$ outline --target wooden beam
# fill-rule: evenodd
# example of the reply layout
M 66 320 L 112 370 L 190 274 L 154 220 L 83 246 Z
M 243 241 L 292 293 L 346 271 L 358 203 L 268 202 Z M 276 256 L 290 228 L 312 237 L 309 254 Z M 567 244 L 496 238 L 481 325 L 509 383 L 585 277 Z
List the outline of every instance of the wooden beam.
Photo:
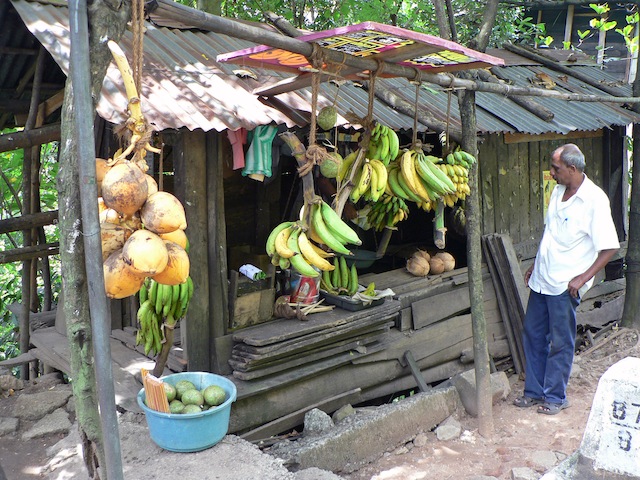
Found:
M 600 138 L 603 134 L 603 130 L 599 130 L 595 131 L 574 131 L 562 134 L 552 132 L 540 134 L 510 133 L 504 133 L 504 143 L 507 144 L 521 143 L 538 142 L 553 140 L 566 140 L 573 139 L 596 138 Z
M 59 141 L 61 129 L 60 124 L 56 123 L 39 128 L 35 128 L 28 131 L 23 131 L 0 135 L 0 152 L 5 152 L 21 148 L 27 148 L 48 143 L 54 141 Z
M 13 249 L 9 251 L 4 251 L 0 252 L 0 264 L 10 263 L 38 258 L 46 256 L 55 255 L 59 253 L 59 245 L 58 241 L 53 243 L 49 243 Z
M 0 220 L 0 234 L 24 230 L 30 228 L 35 228 L 43 226 L 50 225 L 57 223 L 58 217 L 58 213 L 57 209 L 52 211 L 33 213 L 34 214 L 29 214 L 18 217 Z

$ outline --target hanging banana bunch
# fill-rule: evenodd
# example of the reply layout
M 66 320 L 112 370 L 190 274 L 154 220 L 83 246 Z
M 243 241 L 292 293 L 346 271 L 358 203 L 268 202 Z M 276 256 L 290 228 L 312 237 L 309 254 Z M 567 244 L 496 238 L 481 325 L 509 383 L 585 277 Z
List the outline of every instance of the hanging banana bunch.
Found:
M 191 299 L 193 295 L 194 285 L 190 275 L 185 282 L 175 285 L 168 285 L 162 284 L 150 278 L 146 279 L 139 292 L 140 306 L 137 313 L 137 318 L 139 326 L 136 336 L 136 345 L 144 345 L 145 356 L 151 354 L 155 355 L 159 354 L 165 341 L 165 327 L 172 328 L 185 316 Z
M 271 258 L 272 264 L 277 265 L 284 269 L 292 267 L 302 275 L 314 278 L 319 276 L 321 271 L 332 271 L 335 267 L 328 259 L 338 253 L 345 255 L 351 255 L 348 245 L 361 245 L 362 243 L 357 234 L 325 201 L 314 204 L 304 206 L 310 209 L 310 225 L 305 225 L 303 220 L 282 222 L 272 230 L 266 241 L 266 252 Z
M 409 209 L 405 201 L 401 198 L 393 194 L 385 193 L 380 200 L 372 205 L 367 215 L 367 220 L 370 226 L 379 232 L 388 227 L 394 227 L 398 223 L 408 218 Z

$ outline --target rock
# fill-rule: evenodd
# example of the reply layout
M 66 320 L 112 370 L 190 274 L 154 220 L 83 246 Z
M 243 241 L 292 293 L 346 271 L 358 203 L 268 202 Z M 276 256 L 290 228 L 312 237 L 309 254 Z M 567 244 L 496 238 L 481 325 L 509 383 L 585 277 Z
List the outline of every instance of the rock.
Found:
M 342 478 L 332 472 L 331 472 L 314 467 L 312 467 L 294 473 L 295 480 L 339 480 Z
M 64 379 L 61 372 L 51 372 L 53 373 L 46 374 L 36 378 L 29 382 L 29 388 L 33 387 L 37 387 L 39 391 L 56 387 L 59 385 L 64 385 Z M 71 388 L 68 384 L 66 388 Z
M 571 371 L 570 376 L 570 378 L 580 378 L 581 375 L 583 370 L 581 366 L 577 363 L 574 361 Z
M 306 413 L 304 419 L 304 434 L 321 434 L 329 430 L 335 426 L 330 416 L 321 410 L 314 408 Z
M 0 391 L 18 390 L 22 390 L 24 388 L 24 384 L 23 380 L 17 378 L 12 375 L 0 375 Z
M 479 476 L 475 476 L 468 479 L 470 480 L 498 480 L 498 478 L 493 476 L 489 476 L 481 475 Z
M 435 431 L 438 440 L 443 441 L 453 440 L 459 438 L 462 430 L 461 424 L 457 421 L 454 417 L 450 416 L 437 427 Z
M 59 408 L 52 413 L 45 416 L 37 422 L 27 431 L 23 433 L 22 440 L 27 440 L 52 434 L 67 434 L 71 427 L 71 423 L 69 419 L 68 414 L 63 408 Z
M 333 423 L 336 424 L 348 417 L 348 416 L 353 415 L 356 413 L 355 409 L 349 404 L 342 407 L 334 412 L 332 416 Z
M 417 434 L 413 441 L 414 446 L 417 447 L 422 447 L 426 445 L 429 441 L 429 439 L 426 433 L 421 433 Z
M 394 454 L 392 455 L 402 455 L 407 453 L 411 450 L 405 445 L 402 445 L 394 450 L 392 453 Z
M 18 429 L 19 425 L 19 419 L 14 417 L 0 417 L 0 437 L 6 435 L 15 433 Z
M 518 467 L 512 469 L 511 474 L 511 480 L 539 480 L 539 474 L 530 468 L 526 467 Z
M 13 411 L 14 415 L 24 420 L 36 420 L 41 418 L 66 404 L 69 399 L 73 394 L 69 389 L 61 390 L 55 390 L 46 391 L 30 394 L 24 393 L 18 396 Z
M 466 411 L 472 416 L 477 417 L 478 413 L 476 394 L 475 373 L 475 369 L 471 369 L 455 376 L 450 380 L 457 390 Z M 499 401 L 506 399 L 511 390 L 510 384 L 505 372 L 498 372 L 491 374 L 491 381 L 492 399 L 494 405 Z
M 551 451 L 545 451 L 539 450 L 532 453 L 530 458 L 532 463 L 542 471 L 546 471 L 551 469 L 558 463 L 559 459 L 555 452 Z

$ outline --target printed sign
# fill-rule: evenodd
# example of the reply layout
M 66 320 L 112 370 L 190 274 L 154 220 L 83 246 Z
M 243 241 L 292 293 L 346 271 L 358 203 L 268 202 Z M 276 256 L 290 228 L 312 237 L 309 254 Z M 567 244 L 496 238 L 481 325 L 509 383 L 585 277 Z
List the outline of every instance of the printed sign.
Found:
M 464 47 L 456 43 L 437 37 L 374 22 L 365 22 L 360 24 L 307 34 L 296 38 L 296 40 L 316 43 L 320 46 L 330 50 L 358 57 L 367 57 L 394 62 L 398 64 L 432 72 L 449 71 L 474 68 L 481 68 L 492 65 L 504 65 L 504 60 Z M 217 61 L 296 72 L 303 68 L 310 67 L 309 61 L 302 55 L 278 48 L 262 45 L 255 47 L 219 55 Z

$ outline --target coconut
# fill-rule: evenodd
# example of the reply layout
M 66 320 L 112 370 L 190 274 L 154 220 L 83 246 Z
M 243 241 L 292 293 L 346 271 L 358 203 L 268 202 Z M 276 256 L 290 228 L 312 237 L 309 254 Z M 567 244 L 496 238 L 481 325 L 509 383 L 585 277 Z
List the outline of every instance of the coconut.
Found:
M 332 129 L 335 125 L 337 121 L 337 112 L 334 106 L 326 106 L 318 113 L 317 118 L 317 125 L 323 130 L 328 130 Z
M 431 259 L 431 257 L 429 253 L 427 251 L 419 249 L 414 254 L 414 256 L 417 256 L 425 258 L 427 262 Z
M 96 158 L 96 181 L 98 182 L 102 182 L 106 174 L 111 168 L 108 164 L 108 161 L 104 159 L 100 158 Z
M 407 269 L 412 275 L 417 276 L 423 277 L 429 274 L 430 270 L 430 266 L 429 261 L 424 258 L 423 256 L 415 254 L 407 260 Z
M 145 174 L 145 179 L 148 185 L 148 195 L 158 192 L 158 185 L 155 179 L 151 176 L 147 174 Z
M 108 298 L 116 299 L 121 299 L 136 294 L 140 289 L 146 277 L 137 273 L 130 269 L 123 258 L 122 249 L 120 249 L 111 254 L 104 262 L 103 267 L 106 294 Z
M 455 267 L 455 258 L 450 253 L 446 252 L 438 252 L 434 257 L 439 258 L 443 261 L 444 265 L 444 270 L 445 272 L 453 270 Z
M 337 175 L 343 160 L 342 156 L 337 152 L 334 151 L 329 153 L 320 164 L 320 172 L 324 177 L 329 178 L 336 178 Z
M 187 279 L 189 275 L 190 263 L 188 255 L 184 248 L 177 244 L 168 240 L 164 240 L 166 248 L 168 252 L 168 262 L 166 268 L 160 272 L 152 276 L 153 280 L 161 284 L 170 285 L 176 285 L 184 283 Z
M 178 229 L 186 229 L 187 224 L 185 211 L 183 206 L 175 196 L 167 192 L 163 192 L 159 191 L 149 196 L 147 200 L 142 207 L 141 212 L 141 218 L 145 228 L 159 234 L 172 232 Z
M 174 230 L 176 231 L 165 233 L 159 234 L 161 239 L 171 241 L 179 245 L 183 248 L 188 251 L 188 240 L 184 230 L 180 229 Z
M 122 249 L 125 243 L 132 233 L 130 229 L 113 223 L 105 222 L 100 224 L 101 231 L 101 235 L 102 257 L 104 262 L 113 252 Z
M 125 216 L 131 216 L 140 209 L 147 199 L 148 193 L 148 187 L 145 175 L 138 166 L 129 162 L 117 164 L 106 173 L 102 182 L 102 196 L 107 207 L 112 208 Z
M 130 216 L 132 217 L 120 218 L 120 225 L 124 226 L 134 231 L 141 229 L 143 227 L 139 211 Z
M 120 225 L 121 221 L 120 214 L 115 210 L 111 208 L 105 208 L 104 210 L 100 211 L 99 216 L 99 221 L 102 225 L 102 223 L 110 223 L 116 225 Z
M 443 273 L 445 270 L 443 259 L 433 256 L 429 262 L 430 266 L 430 272 L 435 275 Z
M 133 232 L 124 245 L 123 250 L 123 256 L 124 260 L 134 272 L 149 276 L 153 275 L 164 270 L 168 263 L 169 258 L 167 249 L 165 245 L 165 241 L 156 234 L 147 230 L 138 230 Z

